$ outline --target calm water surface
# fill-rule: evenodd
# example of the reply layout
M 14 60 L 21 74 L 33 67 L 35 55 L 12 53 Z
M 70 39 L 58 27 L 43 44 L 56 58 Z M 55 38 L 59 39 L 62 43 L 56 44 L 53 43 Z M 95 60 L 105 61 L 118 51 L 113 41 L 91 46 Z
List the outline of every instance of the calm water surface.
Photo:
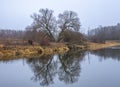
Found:
M 45 56 L 41 58 L 22 59 L 18 60 L 0 61 L 0 87 L 44 87 L 48 86 L 46 87 L 120 87 L 120 49 L 117 49 L 116 47 L 114 48 L 110 48 L 104 49 L 88 52 L 69 52 L 65 54 L 59 55 Z

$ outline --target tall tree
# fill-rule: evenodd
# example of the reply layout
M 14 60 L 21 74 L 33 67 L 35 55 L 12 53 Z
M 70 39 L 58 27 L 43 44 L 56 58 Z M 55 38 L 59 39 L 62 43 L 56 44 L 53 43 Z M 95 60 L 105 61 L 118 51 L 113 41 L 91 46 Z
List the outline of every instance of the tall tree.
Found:
M 79 19 L 77 15 L 78 14 L 72 11 L 65 11 L 61 14 L 59 14 L 58 18 L 59 16 L 58 23 L 58 27 L 59 27 L 61 31 L 59 35 L 58 41 L 62 40 L 63 39 L 64 31 L 68 30 L 79 31 L 80 29 L 80 23 Z
M 57 25 L 56 24 L 56 20 L 54 16 L 53 15 L 53 11 L 48 9 L 40 9 L 38 14 L 36 13 L 34 13 L 31 17 L 33 18 L 33 22 L 31 26 L 33 28 L 31 29 L 36 29 L 36 31 L 40 31 L 44 32 L 44 34 L 48 36 L 49 38 L 50 36 L 51 41 L 55 41 L 55 38 L 54 33 L 56 30 Z

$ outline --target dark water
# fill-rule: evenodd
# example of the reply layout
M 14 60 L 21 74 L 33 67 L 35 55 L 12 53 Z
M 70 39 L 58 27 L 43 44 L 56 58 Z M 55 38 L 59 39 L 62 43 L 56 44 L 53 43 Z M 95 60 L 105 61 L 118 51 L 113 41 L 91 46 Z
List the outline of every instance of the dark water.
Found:
M 22 59 L 18 60 L 0 61 L 0 87 L 44 87 L 48 86 L 46 87 L 120 87 L 120 49 L 114 48 L 109 48 L 107 49 L 103 49 L 95 51 L 87 52 L 69 52 L 65 54 L 59 55 L 45 56 L 41 58 Z

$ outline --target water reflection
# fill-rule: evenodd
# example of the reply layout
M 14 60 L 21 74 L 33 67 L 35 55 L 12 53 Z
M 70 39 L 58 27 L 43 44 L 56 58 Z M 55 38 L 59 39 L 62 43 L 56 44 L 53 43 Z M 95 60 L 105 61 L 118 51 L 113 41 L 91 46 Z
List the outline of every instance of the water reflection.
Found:
M 28 59 L 27 62 L 30 66 L 31 67 L 33 72 L 34 72 L 34 77 L 33 75 L 32 80 L 37 81 L 41 82 L 40 83 L 40 85 L 45 86 L 43 85 L 48 85 L 53 83 L 54 76 L 56 75 L 57 71 L 56 72 L 57 66 L 57 62 L 53 60 L 53 56 L 44 56 L 44 57 L 36 59 Z
M 59 79 L 59 80 L 64 82 L 67 83 L 73 83 L 77 81 L 78 81 L 79 75 L 80 77 L 80 72 L 81 68 L 80 67 L 80 63 L 79 65 L 80 61 L 84 60 L 83 59 L 84 53 L 80 52 L 82 53 L 76 53 L 70 52 L 68 53 L 67 53 L 63 55 L 59 55 L 60 66 L 58 71 Z
M 120 87 L 119 80 L 120 82 L 119 72 L 120 74 L 120 68 L 119 70 L 120 62 L 113 61 L 116 60 L 120 61 L 120 49 L 106 48 L 107 49 L 103 49 L 89 52 L 80 51 L 82 52 L 69 52 L 64 54 L 58 55 L 59 54 L 55 55 L 44 56 L 40 58 L 21 59 L 19 60 L 0 60 L 0 68 L 1 72 L 0 77 L 0 87 L 10 87 L 8 86 L 15 87 L 21 87 L 21 84 L 23 84 L 22 87 L 31 87 L 35 86 L 36 87 L 45 86 L 56 87 L 60 86 L 65 87 L 67 86 L 72 87 L 80 87 L 78 86 L 84 87 Z M 102 62 L 99 62 L 98 59 L 102 60 Z M 106 59 L 111 59 L 112 57 L 112 60 L 108 60 Z M 67 84 L 73 84 L 71 85 L 65 85 Z
M 101 59 L 108 59 L 112 58 L 112 59 L 120 61 L 120 49 L 114 49 L 110 48 L 106 48 L 104 49 L 103 49 L 92 51 L 90 53 L 101 57 Z M 116 46 L 116 48 L 117 48 L 117 47 Z
M 54 78 L 57 74 L 58 76 L 58 78 L 59 80 L 68 84 L 73 83 L 77 81 L 78 81 L 78 79 L 80 75 L 81 68 L 80 67 L 80 61 L 82 61 L 84 56 L 84 52 L 75 52 L 77 53 L 73 52 L 75 53 L 71 52 L 66 53 L 61 55 L 52 56 L 54 55 L 50 56 L 45 56 L 41 58 L 36 59 L 32 58 L 27 60 L 27 62 L 31 68 L 34 73 L 34 77 L 33 75 L 32 80 L 37 81 L 39 81 L 40 85 L 45 86 L 47 86 L 54 83 Z

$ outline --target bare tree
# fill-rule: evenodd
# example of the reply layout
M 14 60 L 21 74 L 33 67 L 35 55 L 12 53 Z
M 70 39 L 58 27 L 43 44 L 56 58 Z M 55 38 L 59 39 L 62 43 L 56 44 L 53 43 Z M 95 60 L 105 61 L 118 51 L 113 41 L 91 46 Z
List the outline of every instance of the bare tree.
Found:
M 79 31 L 80 27 L 80 23 L 79 19 L 77 15 L 78 14 L 72 11 L 66 11 L 64 12 L 62 13 L 64 14 L 59 14 L 58 18 L 59 16 L 58 22 L 58 26 L 61 30 L 60 34 L 59 35 L 58 41 L 62 40 L 63 38 L 63 34 L 64 36 L 63 32 L 66 30 L 68 30 Z
M 54 41 L 58 40 L 59 41 L 63 41 L 65 37 L 65 33 L 64 32 L 68 31 L 79 32 L 80 28 L 80 23 L 79 19 L 77 15 L 78 14 L 72 11 L 65 11 L 61 14 L 59 14 L 58 19 L 58 21 L 56 21 L 55 17 L 53 15 L 53 11 L 48 9 L 40 9 L 39 12 L 39 14 L 36 14 L 36 13 L 31 16 L 33 19 L 33 24 L 32 22 L 31 26 L 27 27 L 27 29 L 26 29 L 28 34 L 29 34 L 28 36 L 33 38 L 33 40 L 38 41 L 36 40 L 40 41 L 38 37 L 40 32 L 45 33 L 42 36 L 42 38 L 47 37 L 45 36 L 49 37 L 50 41 Z M 58 32 L 59 30 L 60 28 L 60 33 Z M 78 38 L 80 38 L 79 36 Z
M 31 28 L 37 31 L 41 31 L 45 33 L 44 34 L 48 36 L 49 38 L 50 36 L 51 41 L 55 41 L 54 33 L 56 30 L 57 25 L 56 24 L 56 20 L 54 16 L 53 15 L 53 11 L 48 9 L 40 9 L 39 12 L 39 14 L 34 13 L 31 17 L 33 18 L 33 22 L 31 26 Z

